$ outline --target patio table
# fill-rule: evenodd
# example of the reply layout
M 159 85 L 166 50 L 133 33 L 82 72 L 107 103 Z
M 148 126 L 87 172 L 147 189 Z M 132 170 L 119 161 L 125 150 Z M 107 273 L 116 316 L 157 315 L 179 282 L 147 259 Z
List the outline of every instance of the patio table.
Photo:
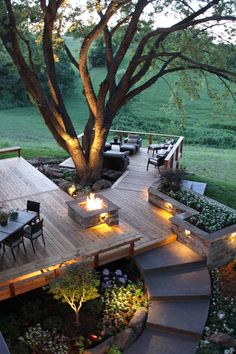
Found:
M 32 212 L 22 211 L 17 210 L 18 214 L 18 215 L 17 219 L 13 221 L 10 219 L 8 220 L 8 224 L 5 226 L 1 226 L 0 224 L 0 242 L 2 242 L 3 241 L 13 233 L 24 227 L 26 225 L 32 221 L 36 218 L 38 214 L 36 212 Z

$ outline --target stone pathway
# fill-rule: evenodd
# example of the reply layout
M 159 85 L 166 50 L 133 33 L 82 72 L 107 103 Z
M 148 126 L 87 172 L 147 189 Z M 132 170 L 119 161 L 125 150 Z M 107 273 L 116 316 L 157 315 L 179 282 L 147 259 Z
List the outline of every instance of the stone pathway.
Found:
M 147 289 L 150 302 L 148 317 L 144 331 L 138 339 L 129 349 L 124 352 L 126 354 L 195 354 L 198 343 L 202 335 L 207 318 L 209 309 L 211 289 L 210 279 L 208 270 L 203 259 L 188 248 L 177 241 L 174 243 L 155 249 L 135 257 L 136 263 L 144 277 L 145 284 Z

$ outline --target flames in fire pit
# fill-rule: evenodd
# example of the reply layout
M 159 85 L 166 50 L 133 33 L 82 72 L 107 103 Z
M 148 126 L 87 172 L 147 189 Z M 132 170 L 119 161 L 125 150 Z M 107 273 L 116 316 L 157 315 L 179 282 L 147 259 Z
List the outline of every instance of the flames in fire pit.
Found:
M 86 209 L 90 211 L 93 210 L 97 210 L 101 209 L 105 207 L 105 205 L 102 199 L 101 199 L 97 197 L 95 197 L 95 193 L 90 193 L 90 194 L 87 198 L 86 205 Z

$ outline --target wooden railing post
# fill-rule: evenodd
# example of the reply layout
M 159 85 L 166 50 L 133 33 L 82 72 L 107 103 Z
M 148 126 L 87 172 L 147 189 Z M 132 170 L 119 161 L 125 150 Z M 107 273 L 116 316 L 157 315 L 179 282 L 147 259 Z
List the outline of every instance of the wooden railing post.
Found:
M 10 297 L 14 297 L 16 295 L 15 291 L 15 287 L 13 283 L 9 284 Z
M 54 269 L 54 276 L 55 278 L 59 277 L 60 273 L 58 268 L 56 269 Z
M 152 130 L 150 130 L 149 137 L 149 144 L 152 144 Z
M 94 260 L 93 264 L 94 268 L 97 268 L 99 265 L 99 256 L 97 253 L 94 257 Z
M 180 152 L 182 158 L 183 146 L 183 141 L 182 139 L 180 146 Z
M 121 145 L 123 143 L 123 139 L 124 133 L 122 132 L 120 132 L 120 139 Z
M 129 258 L 132 258 L 134 255 L 134 242 L 132 242 L 130 243 L 129 252 Z

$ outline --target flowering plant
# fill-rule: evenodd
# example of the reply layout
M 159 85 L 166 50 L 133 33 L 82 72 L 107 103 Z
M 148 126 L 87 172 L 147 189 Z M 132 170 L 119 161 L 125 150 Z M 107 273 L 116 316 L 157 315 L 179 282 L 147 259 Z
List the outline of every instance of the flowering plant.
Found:
M 176 192 L 171 191 L 169 194 L 171 197 L 192 208 L 198 211 L 200 213 L 190 217 L 189 220 L 190 222 L 206 232 L 214 232 L 221 229 L 225 227 L 236 223 L 236 212 L 232 211 L 226 207 L 220 206 L 216 203 L 210 202 L 205 198 L 201 198 L 189 191 L 185 190 L 180 191 Z
M 128 278 L 127 274 L 123 273 L 122 270 L 118 269 L 114 271 L 110 271 L 109 269 L 105 268 L 102 272 L 102 285 L 101 283 L 102 289 L 105 289 L 111 287 L 118 287 L 127 283 L 128 279 Z
M 102 298 L 104 305 L 103 318 L 102 322 L 105 329 L 106 328 L 108 333 L 113 334 L 121 330 L 126 326 L 136 310 L 139 308 L 144 306 L 147 307 L 148 301 L 144 291 L 143 283 L 140 282 L 134 283 L 127 279 L 127 275 L 122 273 L 119 269 L 113 272 L 109 271 L 108 269 L 104 269 L 102 273 L 103 279 L 102 286 L 104 290 L 104 294 Z
M 29 328 L 25 334 L 18 339 L 22 341 L 23 342 L 34 351 L 41 354 L 66 354 L 68 353 L 68 349 L 67 345 L 62 342 L 66 339 L 57 335 L 55 331 L 51 332 L 47 330 L 43 330 L 40 324 L 39 323 L 34 327 L 29 327 Z

